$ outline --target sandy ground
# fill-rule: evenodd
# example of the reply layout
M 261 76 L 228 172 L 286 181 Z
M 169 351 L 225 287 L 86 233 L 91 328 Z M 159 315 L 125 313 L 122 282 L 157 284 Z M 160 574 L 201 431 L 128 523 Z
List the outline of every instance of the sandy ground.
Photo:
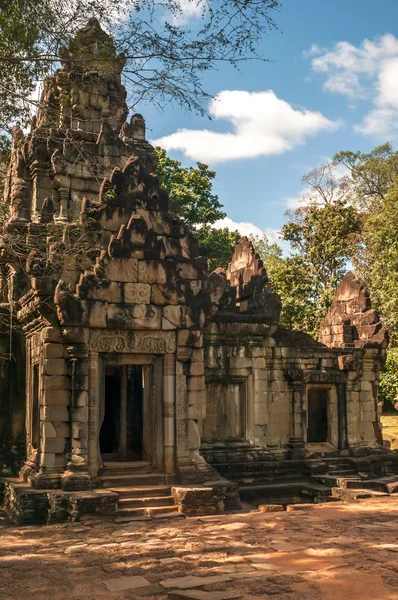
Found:
M 273 513 L 244 512 L 224 516 L 116 524 L 110 521 L 85 521 L 81 523 L 42 527 L 14 527 L 2 517 L 0 523 L 0 600 L 112 600 L 129 599 L 166 600 L 168 596 L 160 581 L 189 575 L 206 577 L 224 575 L 224 581 L 204 586 L 201 590 L 241 592 L 243 600 L 269 598 L 280 600 L 398 600 L 398 495 L 349 504 L 337 503 L 315 507 L 311 510 Z M 150 584 L 121 592 L 109 592 L 105 584 L 122 576 L 144 576 Z

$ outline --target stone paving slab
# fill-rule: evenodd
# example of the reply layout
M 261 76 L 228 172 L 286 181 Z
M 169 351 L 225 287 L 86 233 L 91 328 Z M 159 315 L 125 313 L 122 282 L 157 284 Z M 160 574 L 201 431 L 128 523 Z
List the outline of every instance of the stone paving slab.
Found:
M 269 544 L 279 552 L 294 552 L 307 549 L 307 546 L 303 544 L 295 544 L 287 541 L 278 540 L 274 541 L 271 541 Z
M 251 555 L 246 555 L 246 557 L 244 557 L 252 563 L 268 563 L 269 561 L 269 559 L 265 556 L 261 554 L 255 554 Z
M 219 575 L 215 576 L 204 577 L 194 576 L 188 576 L 169 579 L 164 580 L 159 583 L 166 589 L 172 589 L 172 588 L 184 590 L 197 587 L 202 587 L 202 586 L 231 581 L 230 576 L 224 575 Z
M 230 577 L 234 579 L 242 579 L 255 577 L 256 578 L 264 577 L 268 577 L 273 570 L 274 572 L 274 566 L 271 570 L 265 565 L 261 565 L 261 569 L 253 570 L 254 565 L 249 565 L 247 572 L 242 572 L 230 574 Z
M 166 520 L 181 519 L 185 519 L 186 515 L 182 513 L 176 513 L 178 512 L 173 513 L 169 513 L 165 512 L 166 513 L 160 513 L 152 515 L 152 518 L 155 520 L 168 519 Z
M 173 591 L 168 593 L 169 600 L 238 600 L 243 597 L 240 593 L 234 592 L 208 592 L 196 590 L 188 590 L 184 591 Z
M 104 583 L 107 588 L 110 592 L 116 592 L 128 590 L 138 588 L 146 587 L 151 585 L 148 580 L 141 576 L 133 576 L 127 577 L 124 576 L 106 581 Z

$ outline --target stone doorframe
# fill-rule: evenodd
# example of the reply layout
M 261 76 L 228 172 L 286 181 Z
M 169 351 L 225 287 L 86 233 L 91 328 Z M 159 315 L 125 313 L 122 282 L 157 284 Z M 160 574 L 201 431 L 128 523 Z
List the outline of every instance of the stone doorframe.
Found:
M 323 387 L 330 390 L 329 395 L 333 392 L 333 400 L 335 397 L 335 409 L 332 415 L 336 424 L 332 438 L 331 443 L 340 449 L 345 447 L 347 435 L 346 430 L 345 403 L 346 375 L 337 371 L 313 370 L 305 371 L 299 368 L 293 368 L 285 371 L 285 376 L 288 381 L 291 388 L 291 398 L 289 404 L 289 426 L 290 430 L 289 439 L 289 445 L 292 449 L 291 458 L 303 458 L 305 455 L 305 446 L 307 445 L 308 405 L 308 401 L 307 390 L 311 387 Z
M 91 352 L 89 354 L 89 398 L 88 431 L 88 460 L 90 477 L 95 478 L 102 465 L 102 461 L 99 442 L 99 435 L 104 416 L 104 383 L 105 365 L 139 365 L 143 367 L 145 381 L 144 400 L 144 435 L 146 447 L 151 453 L 153 466 L 166 473 L 172 474 L 176 472 L 175 455 L 175 370 L 170 378 L 170 363 L 175 364 L 175 356 L 170 354 L 163 355 L 149 354 L 140 354 L 125 352 Z
M 329 384 L 325 383 L 321 384 L 317 383 L 311 383 L 306 386 L 304 413 L 305 417 L 304 438 L 304 442 L 308 444 L 307 440 L 308 426 L 308 401 L 309 391 L 314 389 L 319 390 L 325 390 L 328 392 L 327 405 L 327 416 L 328 426 L 326 443 L 330 443 L 337 449 L 339 446 L 339 423 L 338 400 L 338 396 L 336 386 L 335 384 Z

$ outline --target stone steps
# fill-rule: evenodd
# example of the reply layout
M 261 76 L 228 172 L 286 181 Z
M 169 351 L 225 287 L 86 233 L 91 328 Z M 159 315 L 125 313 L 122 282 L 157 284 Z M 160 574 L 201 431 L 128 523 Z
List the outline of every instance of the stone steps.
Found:
M 134 473 L 132 474 L 148 473 L 152 471 L 152 467 L 150 463 L 146 461 L 139 461 L 135 462 L 104 462 L 104 467 L 100 473 L 100 477 L 110 472 L 114 475 L 123 475 L 127 473 Z
M 139 508 L 130 508 L 122 509 L 118 510 L 118 517 L 124 518 L 129 517 L 149 516 L 147 517 L 155 516 L 161 514 L 178 513 L 178 508 L 175 504 L 171 506 L 154 506 Z
M 331 497 L 331 488 L 325 485 L 318 483 L 306 481 L 297 481 L 293 482 L 286 482 L 249 485 L 240 485 L 240 495 L 242 499 L 258 498 L 267 499 L 274 501 L 275 498 L 295 499 L 301 499 L 305 498 L 307 502 L 313 500 L 320 498 L 326 499 Z
M 144 472 L 139 474 L 135 473 L 127 472 L 124 474 L 112 474 L 108 473 L 104 474 L 99 478 L 104 488 L 125 487 L 150 486 L 161 485 L 165 485 L 165 476 L 159 473 L 148 473 Z
M 359 484 L 363 481 L 358 475 L 346 476 L 339 476 L 334 474 L 332 475 L 326 475 L 316 476 L 311 479 L 316 482 L 317 482 L 332 488 L 336 487 L 341 488 L 345 488 L 349 487 L 349 484 Z
M 120 498 L 142 498 L 153 497 L 166 496 L 166 497 L 170 495 L 170 486 L 164 485 L 159 485 L 157 486 L 148 487 L 144 486 L 140 486 L 132 487 L 134 486 L 124 487 L 113 487 L 109 490 L 118 494 Z
M 354 481 L 353 483 L 346 486 L 349 488 L 356 488 L 366 490 L 372 490 L 386 493 L 391 494 L 398 493 L 398 475 L 392 475 L 394 476 L 382 477 L 373 479 L 365 480 L 361 480 L 359 485 L 354 485 Z
M 328 471 L 331 473 L 344 473 L 348 472 L 352 473 L 356 473 L 356 472 L 352 467 L 352 465 L 346 464 L 339 465 L 331 464 L 332 465 L 328 465 Z
M 259 461 L 257 462 L 244 462 L 229 464 L 211 464 L 220 475 L 241 485 L 248 483 L 254 483 L 261 480 L 261 483 L 272 483 L 278 480 L 285 480 L 283 479 L 296 480 L 306 478 L 311 476 L 310 470 L 306 469 L 300 472 L 295 470 L 293 464 L 280 466 L 274 462 L 268 461 Z
M 119 498 L 118 506 L 120 511 L 121 509 L 132 508 L 154 507 L 161 506 L 169 506 L 174 505 L 174 498 L 171 496 L 156 496 L 152 497 L 132 497 L 125 497 Z
M 140 461 L 136 463 L 105 463 L 105 467 L 100 475 L 99 480 L 103 488 L 107 488 L 118 495 L 118 518 L 123 520 L 156 517 L 178 513 L 178 508 L 171 493 L 171 488 L 167 481 L 170 477 L 154 471 L 149 463 Z

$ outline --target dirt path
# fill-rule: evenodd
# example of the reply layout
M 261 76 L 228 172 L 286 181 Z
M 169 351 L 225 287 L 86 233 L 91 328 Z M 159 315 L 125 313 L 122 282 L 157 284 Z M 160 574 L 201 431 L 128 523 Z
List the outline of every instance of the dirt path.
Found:
M 278 600 L 398 600 L 398 496 L 348 504 L 335 504 L 315 507 L 311 510 L 276 513 L 242 513 L 224 516 L 119 524 L 95 521 L 46 527 L 13 527 L 4 520 L 0 521 L 0 600 L 113 600 L 130 599 L 165 600 L 169 598 L 167 591 L 177 587 L 180 576 L 218 577 L 218 579 L 196 588 L 203 591 L 224 591 L 240 593 L 243 600 L 274 598 Z M 131 587 L 124 591 L 108 591 L 123 584 Z M 161 581 L 174 579 L 166 588 Z

